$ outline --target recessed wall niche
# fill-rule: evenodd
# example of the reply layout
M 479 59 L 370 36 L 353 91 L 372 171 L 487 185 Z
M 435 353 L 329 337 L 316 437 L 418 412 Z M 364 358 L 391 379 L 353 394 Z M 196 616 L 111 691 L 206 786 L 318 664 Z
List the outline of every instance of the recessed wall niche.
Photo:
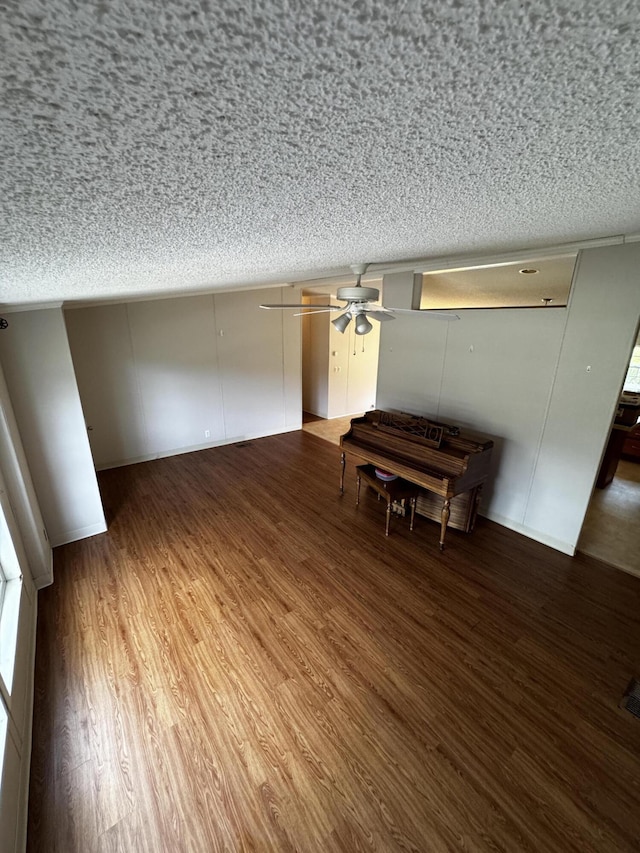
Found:
M 430 271 L 416 274 L 414 284 L 414 308 L 448 310 L 476 308 L 535 308 L 566 307 L 576 264 L 577 252 L 552 257 L 529 259 L 499 263 Z

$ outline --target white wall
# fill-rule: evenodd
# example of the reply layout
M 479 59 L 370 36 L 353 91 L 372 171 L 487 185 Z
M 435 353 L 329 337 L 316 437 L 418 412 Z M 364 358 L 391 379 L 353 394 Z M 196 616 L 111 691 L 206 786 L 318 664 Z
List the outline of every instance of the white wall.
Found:
M 125 306 L 133 357 L 124 368 L 131 372 L 138 393 L 134 405 L 134 417 L 137 425 L 141 412 L 146 440 L 141 455 L 154 453 L 161 454 L 180 448 L 198 445 L 205 441 L 205 431 L 209 430 L 212 435 L 221 435 L 224 430 L 216 349 L 213 296 L 134 303 Z M 105 413 L 100 428 L 111 430 L 111 413 Z M 75 364 L 81 363 L 85 358 L 78 359 L 73 337 L 71 343 Z M 101 364 L 102 372 L 109 372 L 114 363 Z M 79 385 L 84 404 L 86 383 Z M 125 408 L 118 416 L 125 419 L 129 413 Z M 99 356 L 89 361 L 90 366 L 100 362 Z
M 11 313 L 8 327 L 0 336 L 0 356 L 11 401 L 40 507 L 51 545 L 57 545 L 104 531 L 106 527 L 69 348 L 61 308 Z
M 300 428 L 301 416 L 300 320 L 287 312 L 259 310 L 259 303 L 283 296 L 283 290 L 265 290 L 170 299 L 68 310 L 66 316 L 69 340 L 96 467 L 103 468 Z
M 325 315 L 309 313 L 303 317 L 302 332 L 303 398 L 304 411 L 322 417 L 328 417 L 329 350 L 329 342 L 328 319 Z M 330 295 L 314 297 L 305 297 L 304 302 L 311 304 L 324 304 L 329 301 Z
M 549 544 L 577 543 L 628 366 L 629 356 L 635 341 L 640 313 L 640 242 L 625 245 L 586 250 L 581 253 L 557 372 L 541 442 L 525 518 L 525 527 L 543 532 Z
M 65 317 L 71 350 L 81 354 L 73 361 L 87 426 L 90 427 L 89 438 L 95 459 L 115 460 L 141 457 L 145 453 L 147 442 L 146 431 L 133 357 L 133 351 L 126 304 L 104 306 L 98 309 L 66 311 Z M 101 353 L 100 358 L 94 357 L 94 353 Z
M 422 316 L 406 316 L 382 329 L 377 406 L 421 413 L 489 433 L 496 440 L 493 477 L 483 497 L 482 514 L 568 553 L 574 552 L 608 433 L 640 314 L 640 289 L 637 272 L 640 267 L 640 243 L 586 250 L 581 253 L 568 308 L 475 310 L 459 311 L 462 320 L 445 324 Z M 413 284 L 413 275 L 401 273 L 385 278 L 385 304 L 408 308 Z
M 274 292 L 267 290 L 215 295 L 216 330 L 225 428 L 224 437 L 227 441 L 277 433 L 290 429 L 299 429 L 301 425 L 301 387 L 300 318 L 287 311 L 263 311 L 256 308 L 261 302 L 274 302 Z

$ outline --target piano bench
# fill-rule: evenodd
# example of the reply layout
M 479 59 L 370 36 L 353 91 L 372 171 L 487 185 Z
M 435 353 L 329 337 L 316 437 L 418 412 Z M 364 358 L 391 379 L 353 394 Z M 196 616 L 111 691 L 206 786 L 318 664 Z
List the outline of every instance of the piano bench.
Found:
M 375 466 L 368 464 L 356 467 L 357 476 L 356 483 L 356 506 L 359 505 L 361 481 L 364 480 L 378 495 L 386 500 L 386 515 L 385 536 L 389 535 L 391 511 L 393 502 L 403 500 L 409 500 L 410 512 L 410 530 L 413 531 L 415 515 L 416 501 L 419 491 L 417 486 L 401 478 L 389 481 L 382 480 L 376 476 Z

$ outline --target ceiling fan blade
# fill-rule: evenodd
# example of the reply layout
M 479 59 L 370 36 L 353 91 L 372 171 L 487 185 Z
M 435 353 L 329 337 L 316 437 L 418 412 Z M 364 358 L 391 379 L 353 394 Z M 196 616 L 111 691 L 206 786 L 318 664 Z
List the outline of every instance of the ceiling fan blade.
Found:
M 456 313 L 450 312 L 427 309 L 409 309 L 389 308 L 385 308 L 385 311 L 391 312 L 393 314 L 401 313 L 403 314 L 420 315 L 437 319 L 450 320 L 459 320 L 460 316 Z
M 386 311 L 376 310 L 368 310 L 365 312 L 368 318 L 369 317 L 381 322 L 395 319 L 395 317 L 390 313 Z
M 342 310 L 344 309 L 338 306 L 326 305 L 296 304 L 262 304 L 258 307 L 265 309 L 305 309 L 313 311 L 314 310 Z
M 310 311 L 303 311 L 295 314 L 292 316 L 303 316 L 320 314 L 325 313 L 329 313 L 337 311 L 341 311 L 345 310 L 341 307 L 335 306 L 327 306 L 320 308 L 318 305 L 318 310 Z M 297 306 L 300 307 L 314 307 L 312 306 Z

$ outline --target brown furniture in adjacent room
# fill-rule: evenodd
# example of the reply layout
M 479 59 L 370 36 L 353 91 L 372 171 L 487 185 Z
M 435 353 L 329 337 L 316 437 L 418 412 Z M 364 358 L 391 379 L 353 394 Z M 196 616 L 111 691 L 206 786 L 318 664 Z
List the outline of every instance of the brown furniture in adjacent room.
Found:
M 341 437 L 341 493 L 344 490 L 345 453 L 352 454 L 372 466 L 381 468 L 420 488 L 420 493 L 416 501 L 416 512 L 440 522 L 440 550 L 444 549 L 445 533 L 449 524 L 467 532 L 473 529 L 482 486 L 488 475 L 493 442 L 490 438 L 466 431 L 462 432 L 455 426 L 412 415 L 375 410 L 352 420 L 349 431 Z
M 624 441 L 622 449 L 622 457 L 636 461 L 640 461 L 640 423 L 637 423 L 628 433 Z
M 640 395 L 623 392 L 617 409 L 615 418 L 596 481 L 596 487 L 602 489 L 609 485 L 614 478 L 620 457 L 624 455 L 634 458 L 640 458 L 640 428 L 637 422 L 640 415 Z

